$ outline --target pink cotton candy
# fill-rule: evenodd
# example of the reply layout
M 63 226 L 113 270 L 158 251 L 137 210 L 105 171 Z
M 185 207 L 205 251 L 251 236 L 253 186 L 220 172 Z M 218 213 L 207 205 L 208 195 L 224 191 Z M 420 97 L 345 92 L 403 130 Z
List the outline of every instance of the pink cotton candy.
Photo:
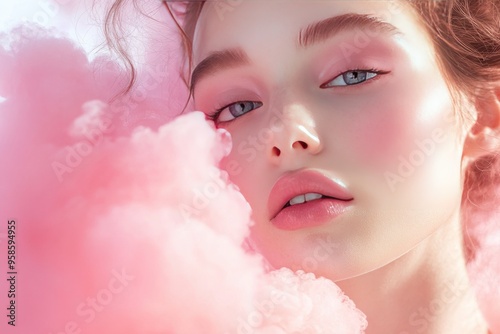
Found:
M 356 308 L 353 302 L 330 280 L 323 278 L 315 278 L 314 274 L 301 271 L 294 273 L 289 269 L 283 268 L 272 272 L 266 277 L 267 283 L 259 295 L 262 302 L 259 309 L 263 315 L 262 330 L 266 333 L 272 329 L 277 333 L 302 333 L 306 334 L 323 333 L 363 333 L 366 326 L 366 320 L 364 314 Z M 269 304 L 269 300 L 277 302 Z
M 0 122 L 3 134 L 0 141 L 0 147 L 4 161 L 0 166 L 1 183 L 0 196 L 1 229 L 4 234 L 7 219 L 16 219 L 17 271 L 16 328 L 8 326 L 4 318 L 0 324 L 2 333 L 190 333 L 218 334 L 223 333 L 362 333 L 367 324 L 364 316 L 331 280 L 313 278 L 312 274 L 292 273 L 288 268 L 266 274 L 262 257 L 246 252 L 242 246 L 249 232 L 251 208 L 233 184 L 228 183 L 226 173 L 218 169 L 218 163 L 231 149 L 230 137 L 222 130 L 217 131 L 200 112 L 189 113 L 164 124 L 177 111 L 157 111 L 158 101 L 122 99 L 128 115 L 143 112 L 142 106 L 148 106 L 149 113 L 163 116 L 124 125 L 122 115 L 111 105 L 104 103 L 116 90 L 105 91 L 103 83 L 120 74 L 118 68 L 102 57 L 90 63 L 84 53 L 69 42 L 36 29 L 20 28 L 10 34 L 12 50 L 0 50 L 0 95 L 8 98 L 0 106 Z M 6 303 L 7 282 L 2 279 L 0 286 L 2 306 Z M 96 65 L 111 64 L 101 76 L 93 76 Z M 186 96 L 176 93 L 173 105 Z M 1 272 L 7 272 L 2 259 Z
M 0 149 L 2 153 L 0 197 L 0 245 L 5 251 L 7 219 L 16 219 L 17 320 L 15 328 L 8 326 L 4 314 L 0 326 L 1 333 L 45 334 L 76 333 L 170 333 L 181 334 L 216 333 L 301 334 L 324 333 L 347 334 L 363 333 L 367 325 L 365 317 L 332 281 L 302 272 L 295 273 L 285 268 L 267 273 L 260 255 L 246 252 L 242 246 L 249 234 L 251 208 L 235 187 L 227 181 L 227 173 L 218 168 L 219 161 L 231 150 L 231 138 L 224 130 L 215 130 L 199 111 L 177 117 L 188 95 L 177 72 L 178 58 L 148 58 L 147 65 L 139 68 L 139 81 L 132 92 L 106 104 L 124 85 L 123 69 L 105 56 L 90 61 L 82 50 L 53 31 L 24 26 L 0 36 L 5 46 L 0 52 L 0 95 L 7 100 L 0 103 Z M 468 231 L 477 241 L 476 257 L 469 264 L 471 282 L 476 289 L 479 303 L 493 333 L 499 332 L 500 294 L 498 287 L 500 240 L 499 213 L 486 212 L 473 218 L 480 223 L 468 227 Z M 0 281 L 0 302 L 4 310 L 8 302 L 6 279 Z M 4 257 L 0 263 L 2 274 L 8 271 Z M 178 45 L 173 37 L 170 45 Z

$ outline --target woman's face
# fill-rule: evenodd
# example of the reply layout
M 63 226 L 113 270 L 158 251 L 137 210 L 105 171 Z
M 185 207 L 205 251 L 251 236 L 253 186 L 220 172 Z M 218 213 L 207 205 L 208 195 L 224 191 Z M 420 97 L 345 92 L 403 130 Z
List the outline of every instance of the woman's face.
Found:
M 194 107 L 210 115 L 223 106 L 216 122 L 218 127 L 226 129 L 232 136 L 234 149 L 222 164 L 252 207 L 255 224 L 251 231 L 255 245 L 275 267 L 285 266 L 314 272 L 336 281 L 360 275 L 378 268 L 406 253 L 444 224 L 457 217 L 461 195 L 461 164 L 463 137 L 455 120 L 449 90 L 437 64 L 432 44 L 412 11 L 398 2 L 386 1 L 213 1 L 205 4 L 196 27 L 194 42 Z M 333 191 L 335 182 L 350 202 L 324 198 L 302 204 L 296 204 L 282 210 L 280 219 L 272 219 L 283 204 L 284 197 L 296 196 L 297 192 L 314 193 Z M 313 170 L 332 181 L 319 180 L 325 189 L 300 172 Z M 285 188 L 272 191 L 278 179 L 291 175 L 296 178 L 283 180 Z M 311 36 L 309 27 L 320 22 L 319 30 Z M 334 208 L 340 204 L 340 215 Z M 203 60 L 217 52 L 218 56 Z

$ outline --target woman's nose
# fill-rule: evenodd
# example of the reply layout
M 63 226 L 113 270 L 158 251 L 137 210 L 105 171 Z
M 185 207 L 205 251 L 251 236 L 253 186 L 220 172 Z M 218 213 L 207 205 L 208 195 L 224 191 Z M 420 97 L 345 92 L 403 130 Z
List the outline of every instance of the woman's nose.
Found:
M 302 107 L 296 106 L 285 111 L 281 114 L 279 125 L 275 127 L 273 140 L 271 141 L 268 154 L 272 163 L 276 164 L 280 164 L 285 160 L 297 160 L 298 156 L 309 155 L 315 155 L 321 152 L 323 148 L 323 143 L 319 136 L 317 126 L 310 112 Z

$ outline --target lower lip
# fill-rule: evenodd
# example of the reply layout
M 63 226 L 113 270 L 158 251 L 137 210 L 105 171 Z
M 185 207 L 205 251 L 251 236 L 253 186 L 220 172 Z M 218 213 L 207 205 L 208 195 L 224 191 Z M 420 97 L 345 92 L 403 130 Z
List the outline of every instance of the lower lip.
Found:
M 351 201 L 346 201 L 328 198 L 324 198 L 315 200 L 287 207 L 281 210 L 270 222 L 281 230 L 294 230 L 311 227 L 319 226 L 329 222 L 344 212 L 352 205 Z

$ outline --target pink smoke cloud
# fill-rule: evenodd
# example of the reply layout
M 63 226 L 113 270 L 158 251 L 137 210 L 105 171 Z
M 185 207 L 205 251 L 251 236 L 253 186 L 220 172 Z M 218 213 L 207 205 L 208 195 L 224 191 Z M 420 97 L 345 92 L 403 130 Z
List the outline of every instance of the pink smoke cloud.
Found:
M 25 26 L 9 32 L 10 45 L 0 51 L 0 95 L 7 99 L 0 106 L 0 115 L 3 135 L 0 144 L 1 151 L 8 162 L 1 165 L 0 210 L 4 224 L 9 220 L 16 222 L 16 257 L 14 265 L 16 297 L 8 299 L 2 294 L 2 305 L 15 299 L 16 315 L 16 330 L 21 333 L 316 333 L 362 333 L 367 324 L 364 316 L 334 283 L 325 279 L 316 279 L 312 274 L 294 273 L 287 269 L 266 273 L 263 258 L 247 251 L 243 247 L 251 223 L 249 205 L 218 167 L 219 161 L 231 150 L 231 139 L 225 131 L 215 129 L 200 112 L 193 112 L 176 118 L 187 94 L 180 89 L 179 77 L 169 76 L 174 71 L 157 62 L 149 63 L 154 68 L 139 81 L 136 90 L 115 104 L 105 103 L 124 86 L 121 68 L 104 57 L 90 61 L 82 49 L 46 30 Z M 0 291 L 9 291 L 10 281 L 2 280 Z M 4 320 L 1 330 L 13 330 Z M 1 240 L 3 245 L 10 239 L 5 234 Z M 165 91 L 172 92 L 167 97 L 160 98 Z M 8 271 L 2 262 L 2 272 Z

